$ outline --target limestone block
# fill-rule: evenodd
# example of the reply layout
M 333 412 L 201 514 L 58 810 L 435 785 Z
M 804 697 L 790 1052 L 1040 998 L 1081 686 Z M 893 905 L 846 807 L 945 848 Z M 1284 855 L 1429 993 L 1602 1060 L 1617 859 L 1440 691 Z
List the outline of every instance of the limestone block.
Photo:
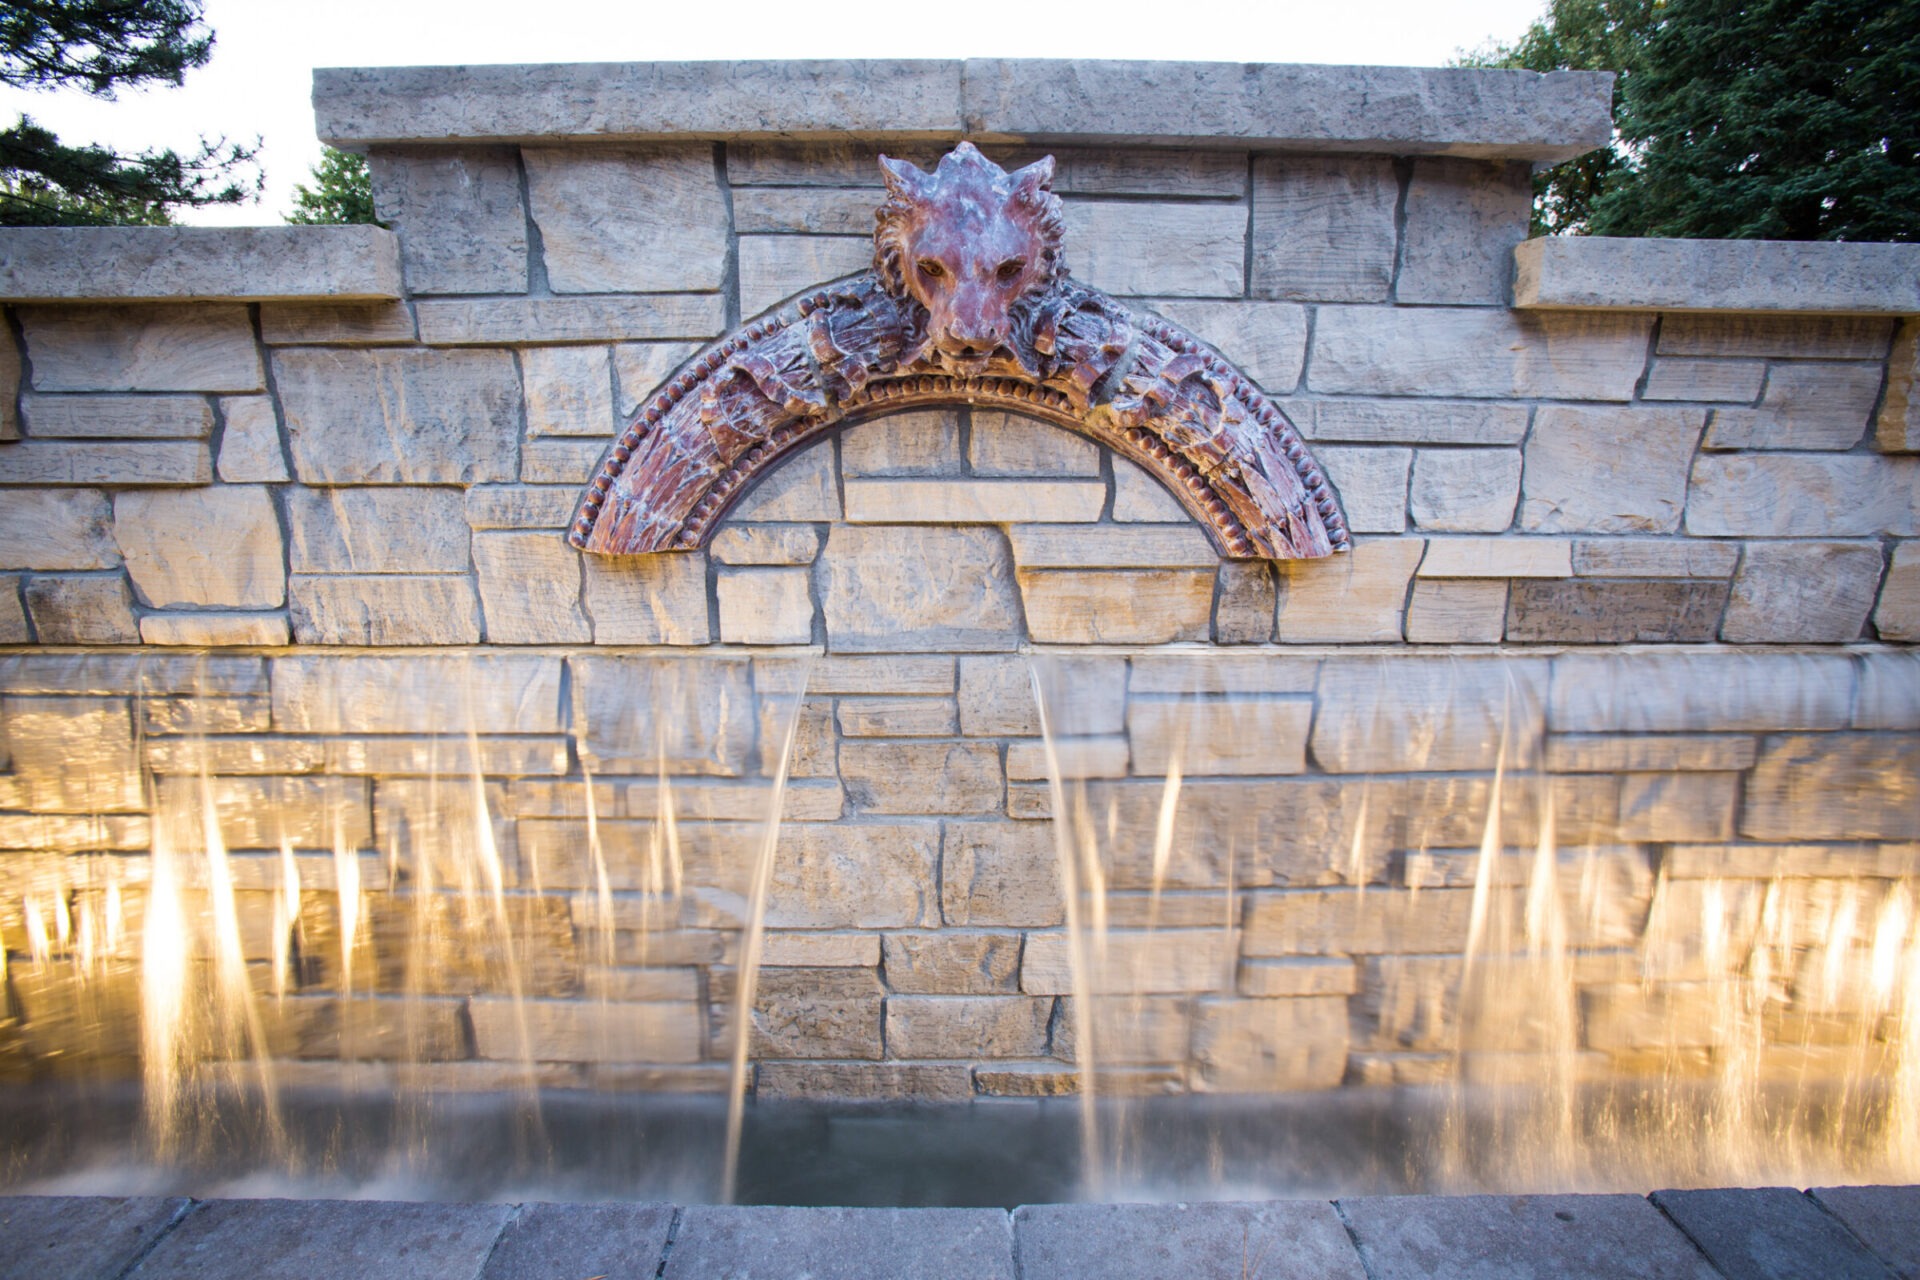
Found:
M 738 271 L 741 315 L 750 317 L 758 315 L 776 304 L 815 285 L 864 271 L 872 267 L 873 247 L 871 236 L 847 236 L 743 235 L 738 238 Z
M 514 150 L 506 147 L 378 149 L 369 158 L 376 212 L 380 220 L 399 230 L 404 278 L 410 294 L 524 293 L 528 285 L 528 244 L 518 159 Z
M 1271 639 L 1277 604 L 1277 593 L 1272 567 L 1266 563 L 1223 562 L 1217 572 L 1214 639 L 1218 644 L 1265 644 Z
M 571 518 L 579 497 L 577 489 L 566 486 L 531 486 L 483 485 L 466 489 L 464 500 L 464 516 L 472 529 L 563 529 Z
M 1152 309 L 1211 345 L 1262 388 L 1277 395 L 1296 388 L 1304 365 L 1307 333 L 1306 308 L 1294 303 L 1257 301 L 1231 302 L 1204 300 L 1169 299 L 1152 302 Z
M 1568 312 L 1529 313 L 1487 309 L 1351 307 L 1331 305 L 1317 311 L 1308 385 L 1317 392 L 1389 395 L 1508 397 L 1629 401 L 1644 369 L 1651 316 Z
M 127 702 L 123 699 L 93 699 L 62 697 L 6 696 L 0 703 L 16 796 L 7 806 L 43 812 L 92 813 L 145 810 L 140 763 Z
M 778 928 L 833 929 L 929 928 L 938 924 L 937 871 L 939 837 L 935 823 L 799 823 L 783 825 L 770 892 L 767 925 Z
M 687 1003 L 616 1003 L 544 999 L 517 1001 L 494 997 L 479 997 L 468 1001 L 477 1055 L 486 1060 L 521 1061 L 533 1045 L 543 1060 L 578 1062 L 693 1062 L 700 1059 L 704 1028 L 697 1006 Z
M 768 932 L 763 939 L 761 960 L 764 967 L 835 967 L 876 968 L 881 962 L 881 937 L 870 934 L 836 934 L 793 932 Z
M 793 1058 L 879 1059 L 882 1055 L 881 1026 L 883 988 L 876 974 L 869 970 L 834 968 L 817 970 L 791 969 L 761 971 L 754 998 L 753 1027 L 749 1051 L 755 1059 Z M 723 993 L 727 1001 L 724 1012 L 716 1008 L 716 1041 L 731 1048 L 735 995 L 728 985 L 714 984 L 716 1002 Z
M 1833 455 L 1744 454 L 1731 456 L 1702 455 L 1695 464 L 1688 497 L 1686 531 L 1693 536 L 1804 537 L 1911 536 L 1920 531 L 1920 458 L 1895 458 L 1861 454 Z
M 973 475 L 1004 477 L 1034 476 L 1038 477 L 1093 476 L 1099 475 L 1101 449 L 1091 441 L 1049 424 L 1011 414 L 976 410 L 971 417 L 968 452 Z
M 1894 340 L 1888 367 L 1886 393 L 1873 427 L 1873 445 L 1880 452 L 1920 452 L 1920 392 L 1916 388 L 1920 381 L 1920 321 L 1910 318 L 1903 321 Z
M 526 406 L 528 437 L 564 436 L 591 437 L 605 442 L 616 428 L 608 350 L 603 347 L 527 348 L 520 356 Z
M 1612 538 L 1574 541 L 1573 548 L 1573 569 L 1577 576 L 1628 578 L 1726 578 L 1732 575 L 1740 552 L 1734 544 L 1679 538 Z
M 843 741 L 840 750 L 840 771 L 849 802 L 864 812 L 913 815 L 994 813 L 1001 809 L 1004 782 L 999 754 L 993 744 L 969 741 L 863 741 Z
M 548 285 L 557 293 L 665 292 L 720 289 L 728 251 L 728 211 L 711 150 L 706 144 L 676 146 L 603 148 L 522 147 L 531 217 L 540 234 Z
M 497 644 L 546 643 L 586 643 L 591 637 L 591 625 L 581 605 L 582 585 L 581 555 L 556 533 L 545 531 L 500 531 L 472 534 L 474 560 L 489 642 Z
M 1505 635 L 1508 600 L 1508 583 L 1500 580 L 1420 579 L 1415 582 L 1409 602 L 1406 623 L 1406 639 L 1412 643 L 1496 643 Z
M 486 775 L 564 775 L 569 769 L 567 742 L 560 737 L 487 739 L 379 735 L 328 741 L 325 745 L 325 771 L 332 774 L 461 776 L 476 770 Z
M 330 849 L 338 834 L 357 849 L 372 840 L 368 780 L 359 778 L 214 776 L 210 783 L 217 823 L 227 846 L 234 849 L 277 849 L 283 837 L 299 849 Z M 200 820 L 205 792 L 200 778 L 175 776 L 160 781 L 159 811 L 174 815 L 180 839 L 189 846 L 200 838 Z
M 1056 737 L 1049 743 L 1038 741 L 1019 741 L 1008 744 L 1006 764 L 1009 780 L 1023 782 L 1045 782 L 1056 774 L 1065 780 L 1126 777 L 1128 771 L 1129 747 L 1125 737 Z
M 213 480 L 210 451 L 204 442 L 168 441 L 149 443 L 108 443 L 28 440 L 12 444 L 0 452 L 0 486 L 33 486 L 110 485 L 114 487 L 204 485 Z
M 897 413 L 844 430 L 840 440 L 842 474 L 847 477 L 920 475 L 929 476 L 954 476 L 962 472 L 959 413 L 953 409 Z
M 1358 972 L 1355 965 L 1346 959 L 1309 957 L 1294 959 L 1254 959 L 1241 964 L 1238 975 L 1238 990 L 1241 995 L 1268 998 L 1303 996 L 1354 995 L 1358 985 Z
M 1220 560 L 1206 536 L 1197 526 L 1121 526 L 1090 524 L 1086 525 L 1014 525 L 1007 531 L 1015 563 L 1020 570 L 1043 568 L 1213 568 Z
M 1277 654 L 1227 654 L 1205 652 L 1197 653 L 1144 653 L 1133 656 L 1128 689 L 1133 694 L 1311 694 L 1315 688 L 1319 663 L 1317 658 L 1284 656 Z M 1103 685 L 1108 676 L 1097 669 L 1087 672 L 1087 681 Z
M 1250 957 L 1302 955 L 1459 953 L 1465 943 L 1473 891 L 1469 889 L 1428 888 L 1415 892 L 1391 889 L 1326 888 L 1258 894 L 1251 898 L 1242 953 Z
M 744 644 L 807 644 L 813 639 L 814 608 L 809 589 L 811 574 L 804 568 L 722 569 L 716 579 L 721 642 Z
M 519 478 L 528 485 L 567 485 L 577 490 L 591 479 L 606 449 L 602 440 L 541 439 L 529 440 L 521 448 Z
M 218 470 L 221 481 L 231 484 L 285 482 L 289 477 L 277 419 L 270 397 L 249 397 L 220 398 L 219 404 L 224 425 L 218 459 Z
M 1526 470 L 1520 516 L 1521 527 L 1534 532 L 1677 532 L 1686 500 L 1687 475 L 1704 421 L 1699 410 L 1674 408 L 1628 409 L 1546 406 L 1537 413 L 1533 434 L 1526 448 Z
M 1193 1056 L 1200 1072 L 1199 1087 L 1211 1092 L 1256 1092 L 1320 1090 L 1337 1088 L 1345 1072 L 1348 1047 L 1347 1000 L 1343 997 L 1317 996 L 1269 1000 L 1201 1000 L 1196 1013 Z
M 298 486 L 288 492 L 286 505 L 289 533 L 289 561 L 292 573 L 465 573 L 470 563 L 469 541 L 460 490 L 448 488 L 351 488 L 309 489 Z
M 755 566 L 809 565 L 817 557 L 822 540 L 819 531 L 811 526 L 769 524 L 765 525 L 726 523 L 715 533 L 710 550 L 713 559 L 723 564 Z
M 586 610 L 593 621 L 594 643 L 604 645 L 701 645 L 711 641 L 711 625 L 707 605 L 707 557 L 699 554 L 666 554 L 649 556 L 584 558 Z
M 0 442 L 19 440 L 20 435 L 18 404 L 22 382 L 22 365 L 19 348 L 9 333 L 6 341 L 0 341 Z M 6 320 L 4 310 L 0 310 L 0 320 Z
M 1207 639 L 1210 628 L 1214 574 L 1209 570 L 1102 570 L 1090 572 L 1022 569 L 1018 575 L 1029 633 L 1037 643 L 1095 644 L 1110 643 L 1159 644 Z
M 1290 397 L 1281 404 L 1306 440 L 1380 444 L 1519 445 L 1526 435 L 1531 414 L 1527 406 L 1500 402 L 1379 400 L 1350 397 L 1319 399 Z
M 1570 540 L 1557 538 L 1512 537 L 1454 537 L 1430 539 L 1418 572 L 1421 578 L 1564 578 L 1572 575 Z
M 1843 654 L 1727 654 L 1642 653 L 1634 654 L 1570 654 L 1555 658 L 1548 720 L 1555 732 L 1710 732 L 1838 729 L 1847 726 L 1852 702 L 1853 667 Z
M 1409 501 L 1414 523 L 1418 528 L 1440 532 L 1497 532 L 1507 529 L 1512 520 L 1520 490 L 1522 457 L 1519 451 L 1502 450 L 1428 448 L 1419 450 L 1414 457 Z
M 1402 633 L 1402 617 L 1409 583 L 1427 545 L 1423 538 L 1384 538 L 1363 540 L 1349 554 L 1322 559 L 1286 562 L 1275 566 L 1279 584 L 1277 634 L 1281 643 L 1399 641 Z
M 839 1102 L 851 1099 L 871 1101 L 956 1102 L 972 1100 L 974 1091 L 970 1069 L 963 1064 L 843 1063 L 768 1062 L 758 1066 L 756 1095 L 772 1098 L 815 1099 Z
M 1064 204 L 1065 253 L 1075 277 L 1118 296 L 1158 295 L 1212 297 L 1241 295 L 1245 285 L 1247 221 L 1244 205 L 1219 203 L 1185 203 L 1087 202 L 1068 199 Z
M 1116 1083 L 1105 1071 L 1111 1065 L 1181 1063 L 1187 1061 L 1195 1001 L 1181 996 L 1128 996 L 1094 996 L 1090 1002 L 1091 1016 L 1084 1019 L 1088 1026 L 1094 1061 L 1103 1079 Z M 1053 1057 L 1071 1063 L 1079 1058 L 1081 1010 L 1078 1000 L 1061 997 L 1054 1032 Z
M 1727 600 L 1727 585 L 1715 580 L 1611 581 L 1594 578 L 1553 581 L 1526 581 L 1513 583 L 1506 633 L 1509 640 L 1531 642 L 1612 643 L 1697 643 L 1715 638 Z
M 956 660 L 950 656 L 867 656 L 825 655 L 811 666 L 807 682 L 808 692 L 820 694 L 947 694 L 954 690 Z M 760 688 L 768 688 L 763 668 Z
M 1771 736 L 1763 742 L 1760 758 L 1749 779 L 1740 821 L 1740 833 L 1749 839 L 1772 840 L 1878 839 L 1909 840 L 1920 838 L 1920 745 L 1911 738 L 1853 734 Z
M 1618 307 L 1683 311 L 1909 313 L 1920 309 L 1920 289 L 1913 280 L 1920 267 L 1920 253 L 1902 245 L 1593 237 L 1552 237 L 1523 246 L 1517 255 L 1516 305 L 1526 307 Z
M 1876 632 L 1883 641 L 1920 641 L 1920 543 L 1908 541 L 1897 544 L 1893 551 L 1883 587 L 1873 617 Z
M 842 509 L 832 449 L 816 445 L 786 458 L 735 504 L 730 513 L 730 520 L 789 521 L 828 521 L 841 519 Z
M 0 566 L 8 569 L 85 570 L 117 568 L 122 557 L 111 536 L 111 511 L 107 495 L 97 490 L 38 488 L 9 492 L 0 504 Z
M 1231 988 L 1237 948 L 1236 934 L 1216 928 L 1202 930 L 1110 931 L 1103 940 L 1102 953 L 1088 956 L 1089 970 L 1082 981 L 1093 994 L 1171 994 L 1220 992 Z M 1020 989 L 1028 995 L 1070 995 L 1076 990 L 1072 949 L 1065 933 L 1029 934 L 1020 962 Z
M 1883 368 L 1877 363 L 1773 365 L 1769 372 L 1766 390 L 1756 409 L 1717 409 L 1703 445 L 1710 449 L 1788 449 L 1845 452 L 1862 439 L 1880 395 Z
M 1018 994 L 1022 939 L 1018 934 L 940 931 L 935 933 L 892 933 L 885 936 L 885 968 L 888 987 L 894 992 L 908 994 Z
M 1406 527 L 1408 478 L 1413 456 L 1411 449 L 1331 446 L 1317 449 L 1315 455 L 1340 495 L 1341 507 L 1350 528 L 1355 533 L 1401 533 Z
M 573 682 L 573 723 L 581 759 L 598 773 L 633 772 L 649 775 L 662 766 L 668 773 L 701 776 L 737 776 L 748 770 L 756 732 L 748 659 L 740 657 L 619 657 L 597 654 L 569 659 Z
M 1737 572 L 1719 638 L 1731 643 L 1846 642 L 1859 639 L 1880 587 L 1884 556 L 1878 543 L 1793 541 L 1748 543 Z
M 1026 659 L 1018 656 L 962 656 L 959 666 L 958 707 L 961 732 L 968 736 L 1029 736 L 1041 732 L 1031 669 Z
M 1554 772 L 1627 772 L 1740 771 L 1754 764 L 1756 748 L 1751 736 L 1691 735 L 1635 736 L 1560 734 L 1548 738 L 1545 767 Z
M 844 482 L 847 521 L 858 524 L 972 524 L 1026 522 L 1085 522 L 1097 519 L 1106 500 L 1105 486 L 1099 480 L 919 480 L 915 479 L 863 480 L 849 478 Z
M 734 227 L 738 233 L 782 233 L 851 236 L 871 233 L 874 208 L 881 198 L 866 165 L 846 175 L 850 188 L 856 181 L 865 183 L 867 189 L 793 188 L 763 190 L 741 185 L 740 170 L 744 167 L 731 147 L 728 156 L 729 178 L 735 188 L 732 192 Z
M 1041 1056 L 1047 1052 L 1048 1024 L 1053 1010 L 1053 999 L 1003 996 L 900 995 L 887 999 L 886 1036 L 889 1052 L 900 1058 L 1012 1058 Z
M 307 484 L 466 484 L 517 478 L 521 407 L 520 385 L 508 353 L 315 349 L 282 349 L 274 354 L 275 377 L 285 414 L 296 474 Z
M 956 703 L 949 698 L 905 697 L 842 698 L 838 704 L 838 721 L 841 734 L 850 737 L 951 737 L 959 733 Z
M 1177 764 L 1182 776 L 1296 774 L 1304 771 L 1307 730 L 1314 710 L 1310 699 L 1242 697 L 1227 701 L 1167 701 L 1135 699 L 1128 708 L 1127 731 L 1134 774 L 1165 775 Z
M 622 342 L 613 347 L 613 365 L 618 385 L 618 416 L 623 422 L 637 412 L 646 399 L 668 380 L 677 369 L 698 352 L 700 344 L 683 342 Z
M 632 296 L 577 296 L 425 300 L 415 304 L 422 343 L 433 346 L 624 342 L 717 337 L 725 327 L 725 303 L 719 294 L 653 294 Z
M 0 644 L 31 644 L 32 637 L 27 614 L 20 596 L 20 578 L 16 576 L 0 577 Z
M 1020 606 L 1015 594 L 1012 563 L 1003 537 L 995 530 L 894 526 L 841 526 L 833 528 L 813 571 L 824 614 L 828 649 L 842 651 L 984 650 L 1011 649 L 1020 638 Z
M 1644 400 L 1712 402 L 1749 404 L 1758 399 L 1767 373 L 1767 366 L 1761 362 L 1725 359 L 1660 357 L 1653 360 L 1641 395 Z
M 106 696 L 137 694 L 144 700 L 157 700 L 173 694 L 208 700 L 251 697 L 266 692 L 266 664 L 258 658 L 116 654 L 47 654 L 14 655 L 0 670 L 0 688 L 8 692 L 79 694 Z
M 30 849 L 50 852 L 147 851 L 151 844 L 151 823 L 145 815 L 61 815 L 15 813 L 0 815 L 0 844 L 10 849 Z
M 415 341 L 416 333 L 412 311 L 402 302 L 269 302 L 260 307 L 262 339 L 268 345 L 406 345 Z
M 238 613 L 155 614 L 140 618 L 139 635 L 145 644 L 188 646 L 284 646 L 290 642 L 290 628 L 287 616 L 281 613 Z
M 1323 666 L 1319 684 L 1319 708 L 1311 739 L 1313 759 L 1331 773 L 1492 770 L 1504 749 L 1509 764 L 1526 760 L 1540 730 L 1549 677 L 1546 662 L 1535 659 L 1410 656 L 1386 664 L 1377 659 L 1329 658 Z
M 1047 927 L 1062 923 L 1064 909 L 1051 824 L 1016 822 L 946 822 L 944 828 L 940 883 L 941 913 L 948 925 L 967 927 Z
M 290 617 L 297 644 L 377 646 L 467 644 L 478 643 L 481 633 L 479 604 L 472 581 L 463 575 L 293 576 L 289 586 Z
M 1511 296 L 1513 250 L 1527 239 L 1533 196 L 1529 165 L 1512 163 L 1498 164 L 1437 157 L 1415 159 L 1406 201 L 1405 245 L 1394 295 L 1399 303 L 1506 304 Z
M 160 305 L 20 307 L 19 312 L 36 391 L 169 391 L 248 392 L 263 389 L 263 373 L 246 305 L 174 304 Z
M 30 394 L 20 397 L 20 414 L 28 435 L 32 438 L 201 439 L 211 436 L 213 421 L 212 409 L 203 397 L 170 395 L 52 395 Z
M 1151 475 L 1131 462 L 1115 456 L 1112 461 L 1115 480 L 1112 518 L 1118 523 L 1186 523 L 1193 519 L 1165 487 Z
M 287 597 L 280 523 L 266 488 L 258 486 L 218 486 L 205 489 L 122 493 L 115 498 L 114 535 L 134 584 L 145 602 L 155 607 L 214 606 L 246 608 L 279 607 Z
M 1378 302 L 1387 300 L 1392 278 L 1396 240 L 1395 213 L 1400 187 L 1390 159 L 1304 156 L 1260 157 L 1254 161 L 1252 268 L 1250 284 L 1253 296 L 1308 301 Z
M 1853 315 L 1681 314 L 1668 315 L 1663 319 L 1657 350 L 1660 355 L 1686 355 L 1746 358 L 1800 358 L 1850 360 L 1878 360 L 1887 356 L 1895 322 L 1885 316 Z M 1736 249 L 1747 246 L 1726 245 Z

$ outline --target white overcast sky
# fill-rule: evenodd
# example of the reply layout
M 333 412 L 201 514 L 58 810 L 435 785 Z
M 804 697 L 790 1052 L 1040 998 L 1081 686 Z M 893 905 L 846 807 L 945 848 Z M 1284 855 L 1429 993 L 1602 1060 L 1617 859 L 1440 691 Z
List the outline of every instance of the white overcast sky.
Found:
M 1152 6 L 1133 0 L 966 0 L 946 3 L 822 0 L 233 0 L 206 0 L 206 19 L 218 38 L 210 65 L 189 74 L 184 88 L 124 93 L 110 103 L 75 94 L 0 90 L 0 110 L 9 120 L 24 110 L 71 142 L 99 141 L 124 149 L 169 145 L 186 151 L 203 134 L 262 142 L 268 189 L 260 204 L 187 215 L 190 222 L 247 224 L 279 222 L 319 154 L 310 100 L 311 70 L 317 66 L 629 61 L 733 58 L 1047 56 L 1435 66 L 1492 38 L 1514 40 L 1544 8 L 1544 0 L 1166 0 Z

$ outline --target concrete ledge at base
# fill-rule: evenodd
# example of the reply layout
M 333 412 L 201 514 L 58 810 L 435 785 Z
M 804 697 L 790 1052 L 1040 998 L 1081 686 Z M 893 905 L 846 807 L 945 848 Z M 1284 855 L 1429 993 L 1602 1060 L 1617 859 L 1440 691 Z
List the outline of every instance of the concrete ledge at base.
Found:
M 1556 237 L 1528 240 L 1514 249 L 1516 268 L 1514 306 L 1524 309 L 1625 310 L 1920 315 L 1920 244 Z
M 105 301 L 213 301 L 337 300 L 343 302 L 390 300 L 402 296 L 398 236 L 382 227 L 364 226 L 19 228 L 0 230 L 0 302 Z
M 1452 155 L 1554 162 L 1604 146 L 1611 135 L 1609 73 L 1264 64 L 1034 59 L 707 62 L 317 69 L 313 93 L 319 136 L 331 145 L 357 149 L 383 144 L 545 140 L 890 140 L 1030 142 Z

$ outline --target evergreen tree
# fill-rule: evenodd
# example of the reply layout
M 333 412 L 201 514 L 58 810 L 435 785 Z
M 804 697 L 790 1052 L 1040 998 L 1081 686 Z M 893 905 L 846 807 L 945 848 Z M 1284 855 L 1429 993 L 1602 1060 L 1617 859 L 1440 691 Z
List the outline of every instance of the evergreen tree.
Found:
M 173 208 L 241 203 L 257 195 L 261 180 L 255 161 L 258 148 L 202 139 L 197 150 L 184 156 L 168 148 L 124 155 L 104 146 L 67 144 L 23 114 L 15 124 L 0 130 L 0 225 L 165 224 Z M 23 88 L 74 88 L 110 100 L 119 88 L 182 83 L 186 71 L 206 64 L 214 38 L 202 25 L 200 0 L 7 0 L 0 8 L 0 83 Z
M 377 224 L 368 167 L 365 157 L 329 147 L 312 171 L 313 187 L 298 183 L 295 188 L 295 208 L 286 221 L 297 224 Z

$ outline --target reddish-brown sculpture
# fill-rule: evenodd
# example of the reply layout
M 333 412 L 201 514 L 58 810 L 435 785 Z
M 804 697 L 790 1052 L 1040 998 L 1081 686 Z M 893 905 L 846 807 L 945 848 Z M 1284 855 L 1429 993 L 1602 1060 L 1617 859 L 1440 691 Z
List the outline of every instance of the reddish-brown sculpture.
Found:
M 1071 279 L 1061 253 L 1062 224 L 1051 156 L 1010 175 L 964 141 L 929 174 L 904 161 L 879 158 L 888 195 L 878 211 L 874 270 L 824 285 L 756 319 L 697 356 L 652 395 L 603 459 L 581 502 L 568 539 L 588 551 L 627 555 L 701 547 L 732 503 L 782 457 L 836 426 L 908 408 L 970 403 L 1024 414 L 1080 432 L 1141 464 L 1160 478 L 1230 558 L 1306 559 L 1349 548 L 1350 540 L 1334 495 L 1291 423 L 1248 378 L 1200 340 L 1160 317 L 1138 312 Z

